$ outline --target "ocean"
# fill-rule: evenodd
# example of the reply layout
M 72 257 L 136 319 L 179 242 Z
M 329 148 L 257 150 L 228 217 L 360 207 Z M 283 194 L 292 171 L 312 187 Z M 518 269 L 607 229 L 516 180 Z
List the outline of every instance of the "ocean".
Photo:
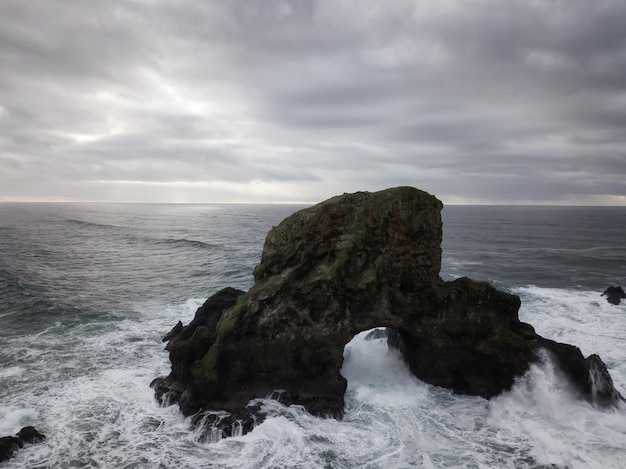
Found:
M 55 204 L 0 204 L 0 436 L 13 434 L 30 424 L 49 437 L 43 443 L 25 447 L 0 468 L 579 468 L 626 468 L 626 407 L 602 410 L 576 398 L 548 359 L 530 369 L 511 390 L 491 400 L 461 395 L 423 383 L 409 374 L 395 352 L 388 350 L 384 340 L 366 341 L 362 332 L 346 346 L 343 374 L 348 380 L 344 420 L 314 418 L 296 406 L 289 408 L 268 399 L 263 404 L 271 416 L 248 435 L 206 443 L 175 406 L 159 407 L 149 386 L 152 379 L 169 373 L 169 362 L 161 338 L 180 320 L 187 324 L 207 297 L 226 286 L 248 289 L 253 283 L 252 270 L 259 263 L 266 231 L 302 206 L 284 205 Z M 626 304 L 611 305 L 600 295 L 608 285 L 626 285 L 626 207 L 516 207 L 448 206 L 443 209 L 444 232 L 442 277 L 447 281 L 464 275 L 521 296 L 520 319 L 533 324 L 540 335 L 579 346 L 584 354 L 598 353 L 607 365 L 618 390 L 626 396 Z

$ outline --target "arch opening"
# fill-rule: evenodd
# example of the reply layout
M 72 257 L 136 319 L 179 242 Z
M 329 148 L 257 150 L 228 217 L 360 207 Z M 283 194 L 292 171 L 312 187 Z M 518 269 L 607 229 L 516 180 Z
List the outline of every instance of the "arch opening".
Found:
M 344 347 L 343 356 L 343 363 L 339 373 L 348 381 L 348 391 L 362 385 L 374 384 L 385 378 L 386 372 L 391 369 L 395 370 L 402 368 L 406 369 L 404 362 L 397 349 L 389 345 L 390 328 L 376 327 L 356 333 Z

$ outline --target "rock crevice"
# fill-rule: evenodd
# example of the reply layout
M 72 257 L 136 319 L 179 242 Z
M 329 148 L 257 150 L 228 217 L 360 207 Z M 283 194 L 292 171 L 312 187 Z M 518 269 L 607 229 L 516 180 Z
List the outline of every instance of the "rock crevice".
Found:
M 547 347 L 585 398 L 594 399 L 589 369 L 592 365 L 596 376 L 602 376 L 607 367 L 599 360 L 586 361 L 578 348 L 539 337 L 530 325 L 518 321 L 519 298 L 465 277 L 448 283 L 440 279 L 442 227 L 440 212 L 443 204 L 432 195 L 406 186 L 373 193 L 363 192 L 339 196 L 293 214 L 268 232 L 260 264 L 254 271 L 255 285 L 247 292 L 226 288 L 208 299 L 188 326 L 177 325 L 166 337 L 173 369 L 169 376 L 152 381 L 158 398 L 165 403 L 178 402 L 185 415 L 226 411 L 231 417 L 218 419 L 224 435 L 232 435 L 233 422 L 238 422 L 237 431 L 248 431 L 261 417 L 258 406 L 247 406 L 254 398 L 265 398 L 280 389 L 281 403 L 302 405 L 314 415 L 342 417 L 346 379 L 340 374 L 344 346 L 359 332 L 377 327 L 390 328 L 389 342 L 400 350 L 411 371 L 421 380 L 459 392 L 490 398 L 505 390 L 539 358 L 538 349 Z M 605 391 L 602 403 L 609 404 L 622 396 Z

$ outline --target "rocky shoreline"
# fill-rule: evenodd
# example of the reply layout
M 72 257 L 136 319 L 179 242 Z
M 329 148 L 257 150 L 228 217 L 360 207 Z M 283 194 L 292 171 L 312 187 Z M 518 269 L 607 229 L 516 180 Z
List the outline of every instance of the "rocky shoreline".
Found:
M 344 347 L 358 332 L 378 327 L 388 328 L 390 345 L 399 349 L 412 373 L 421 380 L 462 393 L 491 398 L 508 389 L 546 349 L 582 397 L 601 406 L 611 406 L 622 400 L 602 360 L 596 355 L 585 358 L 577 347 L 538 336 L 531 325 L 518 321 L 519 298 L 465 277 L 446 283 L 440 278 L 442 229 L 440 201 L 428 193 L 409 187 L 400 187 L 373 193 L 363 192 L 341 195 L 293 214 L 268 232 L 260 265 L 254 271 L 255 284 L 248 292 L 227 288 L 209 298 L 186 327 L 179 323 L 166 336 L 172 369 L 170 375 L 153 380 L 156 397 L 163 405 L 178 403 L 183 413 L 218 436 L 240 435 L 249 431 L 265 417 L 254 399 L 279 394 L 281 403 L 301 405 L 314 415 L 342 418 L 347 380 L 340 374 Z

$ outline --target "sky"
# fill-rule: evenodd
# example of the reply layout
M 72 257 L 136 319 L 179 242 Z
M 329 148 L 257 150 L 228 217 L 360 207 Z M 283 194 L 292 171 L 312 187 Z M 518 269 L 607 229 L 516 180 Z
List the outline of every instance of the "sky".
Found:
M 613 0 L 0 0 L 0 201 L 104 201 L 108 202 L 245 203 L 316 202 L 341 193 L 408 185 L 428 191 L 447 204 L 527 204 L 626 205 L 626 1 Z

